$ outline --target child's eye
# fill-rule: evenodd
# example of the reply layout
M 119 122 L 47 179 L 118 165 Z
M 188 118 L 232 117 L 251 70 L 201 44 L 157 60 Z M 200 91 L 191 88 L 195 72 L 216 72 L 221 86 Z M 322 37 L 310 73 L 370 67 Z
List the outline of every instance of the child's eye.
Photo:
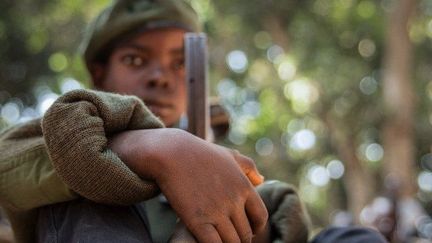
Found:
M 185 63 L 184 64 L 184 59 L 179 59 L 181 60 L 176 60 L 175 63 L 174 61 L 172 66 L 174 70 L 179 70 L 184 69 Z
M 145 63 L 145 59 L 139 56 L 133 55 L 128 55 L 124 57 L 123 56 L 122 61 L 123 63 L 128 66 L 139 67 L 144 65 Z

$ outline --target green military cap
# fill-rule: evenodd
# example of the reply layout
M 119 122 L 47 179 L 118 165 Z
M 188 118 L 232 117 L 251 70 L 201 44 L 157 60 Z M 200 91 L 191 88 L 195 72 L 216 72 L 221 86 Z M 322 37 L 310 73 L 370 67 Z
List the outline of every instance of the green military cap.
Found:
M 167 27 L 176 27 L 186 29 L 187 31 L 198 32 L 200 28 L 197 14 L 189 4 L 183 0 L 114 0 L 113 4 L 104 9 L 101 13 L 89 26 L 83 40 L 81 47 L 85 61 L 87 65 L 96 60 L 103 51 L 111 44 L 131 34 L 151 29 Z

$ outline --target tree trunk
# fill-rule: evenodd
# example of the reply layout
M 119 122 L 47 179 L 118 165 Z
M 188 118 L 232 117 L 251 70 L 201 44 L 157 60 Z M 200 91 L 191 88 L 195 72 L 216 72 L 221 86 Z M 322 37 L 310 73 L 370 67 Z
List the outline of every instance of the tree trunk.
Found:
M 386 41 L 386 47 L 383 62 L 384 69 L 383 78 L 383 97 L 386 117 L 383 125 L 382 134 L 382 140 L 385 153 L 383 162 L 385 178 L 389 176 L 394 180 L 396 180 L 399 187 L 397 197 L 402 198 L 413 197 L 416 191 L 415 181 L 415 157 L 414 130 L 415 97 L 411 78 L 412 68 L 412 45 L 409 39 L 408 27 L 410 18 L 412 15 L 416 6 L 416 0 L 398 0 L 389 14 Z
M 347 198 L 347 204 L 348 210 L 352 213 L 353 219 L 355 224 L 360 224 L 359 217 L 361 211 L 369 202 L 373 193 L 372 188 L 374 188 L 374 182 L 372 177 L 363 163 L 357 156 L 356 150 L 355 137 L 351 132 L 337 125 L 328 114 L 325 120 L 330 132 L 331 136 L 332 145 L 335 149 L 339 157 L 345 163 L 345 174 L 343 178 L 343 182 L 346 190 Z
M 289 42 L 289 38 L 286 32 L 286 26 L 282 23 L 281 19 L 276 16 L 267 16 L 263 22 L 264 23 L 264 27 L 268 32 L 272 38 L 273 42 L 283 48 L 285 52 L 288 52 L 290 47 Z

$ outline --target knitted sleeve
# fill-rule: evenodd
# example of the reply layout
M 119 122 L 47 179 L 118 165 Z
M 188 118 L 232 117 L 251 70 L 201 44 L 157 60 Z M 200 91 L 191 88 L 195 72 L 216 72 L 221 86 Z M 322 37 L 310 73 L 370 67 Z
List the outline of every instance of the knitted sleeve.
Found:
M 108 137 L 122 131 L 128 130 L 152 128 L 162 128 L 163 124 L 152 114 L 138 98 L 130 96 L 124 96 L 108 93 L 86 90 L 76 90 L 63 95 L 51 106 L 42 119 L 42 128 L 48 154 L 59 176 L 72 190 L 89 199 L 101 203 L 125 205 L 145 200 L 156 195 L 159 191 L 155 183 L 141 179 L 127 167 L 114 152 L 107 148 Z
M 299 197 L 296 191 L 292 185 L 278 181 L 268 181 L 257 187 L 257 191 L 260 195 L 264 202 L 268 211 L 271 231 L 272 242 L 275 243 L 281 242 L 286 243 L 306 243 L 308 239 L 309 227 L 310 222 L 308 214 Z

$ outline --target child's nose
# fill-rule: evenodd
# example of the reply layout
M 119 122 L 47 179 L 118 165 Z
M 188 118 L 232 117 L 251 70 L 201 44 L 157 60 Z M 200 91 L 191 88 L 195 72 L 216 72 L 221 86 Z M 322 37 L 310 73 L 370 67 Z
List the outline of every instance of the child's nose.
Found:
M 168 89 L 172 88 L 172 83 L 170 80 L 168 73 L 166 69 L 160 65 L 154 65 L 154 67 L 149 72 L 147 77 L 144 77 L 145 82 L 145 87 L 149 89 L 161 88 L 162 89 Z

